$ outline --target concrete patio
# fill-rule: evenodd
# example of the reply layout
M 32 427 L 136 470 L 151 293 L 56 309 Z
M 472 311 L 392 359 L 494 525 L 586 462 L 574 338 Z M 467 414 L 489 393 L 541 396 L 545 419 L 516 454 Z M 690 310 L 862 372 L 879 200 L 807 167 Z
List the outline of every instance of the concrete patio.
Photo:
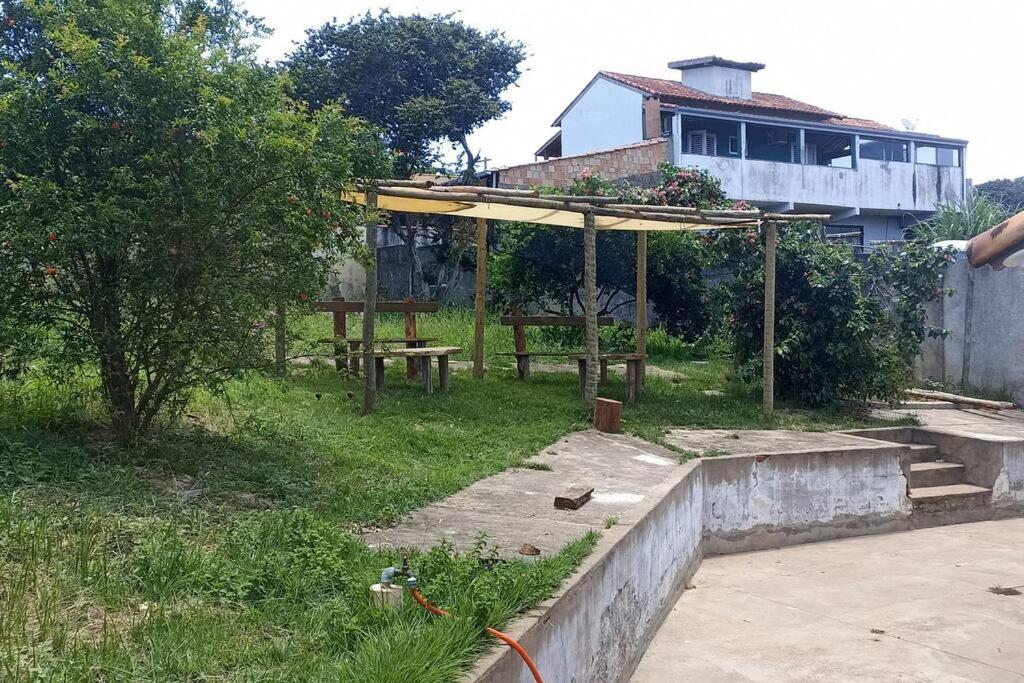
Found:
M 1024 595 L 998 594 L 993 588 L 1024 590 L 1024 519 L 966 524 L 812 544 L 783 549 L 707 558 L 655 636 L 632 678 L 635 683 L 674 681 L 819 681 L 823 680 L 928 681 L 1024 681 Z

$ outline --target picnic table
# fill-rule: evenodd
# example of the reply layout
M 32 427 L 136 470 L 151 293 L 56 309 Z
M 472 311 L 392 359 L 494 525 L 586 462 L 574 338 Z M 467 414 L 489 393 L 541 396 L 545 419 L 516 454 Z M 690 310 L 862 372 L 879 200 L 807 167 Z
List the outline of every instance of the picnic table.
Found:
M 646 354 L 632 353 L 600 353 L 598 357 L 600 365 L 599 384 L 608 384 L 608 361 L 625 361 L 626 365 L 627 395 L 627 400 L 633 403 L 642 390 L 644 377 L 641 367 L 646 358 Z M 581 393 L 585 392 L 585 382 L 587 366 L 587 359 L 585 354 L 571 354 L 570 358 L 577 360 Z
M 349 372 L 354 376 L 360 376 L 360 352 L 362 344 L 362 338 L 346 338 L 340 337 L 323 341 L 329 342 L 347 344 L 347 362 Z M 429 343 L 439 341 L 438 337 L 403 337 L 397 338 L 374 339 L 375 344 L 387 345 L 392 344 L 403 344 L 407 348 L 424 348 Z M 416 376 L 418 369 L 411 371 L 407 370 L 407 376 L 413 380 Z
M 375 372 L 376 387 L 379 392 L 384 386 L 384 359 L 389 358 L 403 358 L 419 364 L 419 373 L 422 377 L 426 394 L 433 394 L 432 358 L 437 358 L 440 392 L 446 394 L 449 390 L 449 356 L 462 353 L 463 349 L 459 347 L 421 347 L 417 348 L 406 348 L 374 352 Z
M 501 317 L 500 324 L 504 326 L 509 326 L 513 327 L 514 351 L 510 353 L 499 353 L 500 356 L 515 356 L 517 365 L 517 374 L 520 380 L 526 381 L 530 379 L 530 360 L 532 356 L 539 357 L 562 357 L 578 355 L 575 351 L 531 351 L 527 349 L 526 333 L 525 328 L 529 326 L 552 326 L 583 327 L 586 319 L 582 316 L 537 315 L 539 316 L 524 315 L 521 309 L 512 309 L 511 315 Z M 608 316 L 600 316 L 597 320 L 599 326 L 608 326 L 613 324 L 613 319 Z

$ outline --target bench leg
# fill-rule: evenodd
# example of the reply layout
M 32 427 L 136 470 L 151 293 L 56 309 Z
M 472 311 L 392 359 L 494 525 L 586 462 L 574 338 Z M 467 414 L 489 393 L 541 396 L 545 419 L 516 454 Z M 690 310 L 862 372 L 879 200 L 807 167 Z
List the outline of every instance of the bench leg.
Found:
M 600 359 L 600 377 L 599 381 L 602 386 L 608 384 L 608 359 Z
M 579 387 L 581 395 L 585 395 L 586 391 L 586 383 L 587 361 L 581 358 L 582 359 L 578 359 Z
M 520 380 L 529 381 L 530 377 L 530 356 L 516 356 L 517 368 L 517 373 Z
M 433 380 L 430 356 L 422 356 L 421 361 L 420 372 L 422 373 L 426 394 L 430 395 L 433 394 Z
M 438 365 L 439 383 L 440 392 L 446 395 L 449 391 L 449 370 L 448 355 L 442 355 L 437 358 Z
M 350 374 L 356 377 L 358 377 L 360 373 L 360 357 L 359 350 L 362 342 L 354 341 L 350 341 L 348 344 L 349 352 L 348 361 Z
M 418 377 L 419 363 L 418 359 L 410 357 L 406 359 L 406 375 L 407 379 L 415 380 Z M 415 348 L 419 345 L 415 342 L 406 342 L 406 348 Z
M 376 388 L 379 391 L 383 390 L 384 386 L 385 377 L 384 358 L 380 357 L 376 357 L 374 360 L 375 375 L 374 379 Z
M 637 395 L 637 380 L 639 372 L 639 365 L 638 361 L 628 360 L 626 364 L 627 394 L 627 400 L 630 402 L 635 402 Z

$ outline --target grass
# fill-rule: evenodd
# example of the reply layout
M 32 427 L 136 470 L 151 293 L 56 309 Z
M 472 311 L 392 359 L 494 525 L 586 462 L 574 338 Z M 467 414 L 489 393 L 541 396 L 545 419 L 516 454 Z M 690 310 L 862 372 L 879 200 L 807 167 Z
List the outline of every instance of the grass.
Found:
M 359 416 L 359 382 L 317 366 L 297 367 L 283 380 L 253 376 L 230 384 L 224 395 L 197 395 L 183 424 L 163 429 L 152 441 L 128 452 L 111 443 L 86 377 L 56 388 L 42 380 L 0 385 L 0 625 L 0 678 L 7 680 L 276 680 L 440 681 L 456 679 L 490 643 L 481 626 L 500 626 L 554 591 L 588 553 L 596 538 L 592 533 L 540 562 L 492 562 L 494 551 L 483 538 L 473 552 L 459 555 L 444 545 L 410 558 L 426 596 L 460 618 L 438 619 L 411 605 L 394 614 L 372 607 L 367 589 L 384 567 L 401 561 L 396 551 L 370 549 L 353 534 L 394 521 L 407 512 L 444 497 L 484 477 L 516 465 L 570 431 L 587 426 L 589 412 L 578 396 L 575 375 L 537 373 L 527 385 L 495 362 L 481 382 L 465 371 L 454 372 L 451 395 L 425 397 L 420 386 L 405 381 L 400 366 L 391 367 L 377 414 Z M 623 409 L 625 430 L 659 442 L 667 426 L 832 429 L 867 425 L 840 412 L 783 410 L 767 420 L 749 390 L 727 384 L 725 362 L 692 363 L 677 359 L 663 361 L 679 374 L 671 379 L 651 378 L 640 401 Z M 421 317 L 420 332 L 470 349 L 469 315 L 448 313 Z M 307 340 L 324 334 L 325 320 L 293 323 Z M 508 328 L 490 327 L 488 355 L 502 349 Z M 624 379 L 615 376 L 603 395 L 624 399 Z M 393 334 L 400 321 L 384 316 L 382 334 Z M 703 394 L 711 388 L 724 390 L 722 397 Z

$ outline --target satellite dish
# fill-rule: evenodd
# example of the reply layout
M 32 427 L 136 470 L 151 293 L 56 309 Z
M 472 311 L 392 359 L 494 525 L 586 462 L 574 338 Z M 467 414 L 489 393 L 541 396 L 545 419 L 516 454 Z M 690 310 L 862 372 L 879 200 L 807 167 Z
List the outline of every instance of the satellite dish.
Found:
M 914 131 L 917 124 L 917 120 L 911 121 L 905 118 L 902 118 L 901 121 L 902 124 L 907 131 Z

